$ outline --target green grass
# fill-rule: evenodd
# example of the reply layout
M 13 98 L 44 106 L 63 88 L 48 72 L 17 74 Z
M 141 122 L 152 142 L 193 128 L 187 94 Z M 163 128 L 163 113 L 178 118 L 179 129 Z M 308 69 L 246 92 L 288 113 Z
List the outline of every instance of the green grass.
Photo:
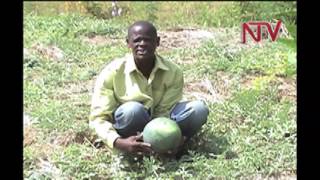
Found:
M 296 50 L 295 41 L 282 39 L 276 42 L 263 42 L 262 44 L 244 45 L 237 44 L 234 40 L 240 39 L 240 29 L 230 28 L 222 37 L 205 42 L 198 48 L 181 48 L 160 53 L 165 57 L 175 62 L 179 61 L 187 82 L 202 81 L 205 77 L 214 83 L 221 94 L 225 90 L 230 95 L 218 103 L 208 102 L 210 112 L 208 120 L 202 130 L 187 144 L 188 154 L 182 156 L 179 160 L 155 157 L 146 157 L 138 161 L 113 152 L 104 146 L 95 148 L 93 134 L 88 128 L 88 121 L 91 93 L 96 76 L 106 64 L 116 57 L 120 57 L 129 51 L 124 43 L 100 46 L 83 42 L 82 37 L 97 34 L 106 38 L 125 38 L 127 22 L 121 19 L 104 20 L 78 14 L 65 14 L 57 16 L 46 16 L 31 14 L 24 14 L 24 46 L 30 53 L 24 57 L 24 112 L 37 120 L 31 127 L 37 130 L 36 141 L 24 147 L 24 179 L 55 179 L 62 177 L 73 179 L 217 179 L 251 179 L 258 176 L 267 177 L 285 173 L 296 175 L 296 100 L 287 93 L 295 91 L 296 69 Z M 207 14 L 209 20 L 211 16 L 218 17 L 210 23 L 194 18 L 189 21 L 182 15 L 183 9 L 178 9 L 168 24 L 160 24 L 161 15 L 155 20 L 163 29 L 180 24 L 206 28 L 214 26 L 222 26 L 216 21 L 229 11 L 236 11 L 236 9 L 226 11 L 218 2 L 202 12 Z M 38 42 L 45 47 L 54 46 L 62 50 L 64 57 L 59 60 L 43 54 L 34 48 Z M 75 135 L 67 144 L 53 144 L 54 139 L 73 137 L 67 133 Z M 46 161 L 59 170 L 44 170 L 40 160 Z M 191 9 L 191 5 L 198 7 L 202 6 L 194 2 L 180 5 Z M 226 27 L 237 20 L 228 19 Z M 187 59 L 192 59 L 192 64 L 182 62 Z M 226 84 L 217 84 L 226 81 L 230 82 L 228 89 Z M 210 8 L 219 15 L 208 13 Z M 194 17 L 190 10 L 186 16 Z M 178 5 L 174 1 L 171 6 Z M 293 85 L 294 89 L 287 89 Z M 173 21 L 176 16 L 177 22 Z

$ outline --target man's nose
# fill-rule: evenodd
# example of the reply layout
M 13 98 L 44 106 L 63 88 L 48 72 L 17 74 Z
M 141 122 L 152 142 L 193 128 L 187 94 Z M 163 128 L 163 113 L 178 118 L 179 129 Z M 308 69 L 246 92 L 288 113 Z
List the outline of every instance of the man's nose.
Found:
M 146 44 L 145 40 L 141 40 L 139 44 L 141 46 L 146 45 Z

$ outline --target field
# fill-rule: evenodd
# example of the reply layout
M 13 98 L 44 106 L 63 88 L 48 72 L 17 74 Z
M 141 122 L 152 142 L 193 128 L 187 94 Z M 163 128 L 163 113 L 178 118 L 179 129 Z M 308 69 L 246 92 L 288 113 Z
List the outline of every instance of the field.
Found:
M 23 170 L 25 179 L 295 179 L 296 173 L 296 51 L 295 26 L 288 18 L 283 21 L 289 31 L 289 37 L 281 37 L 276 41 L 264 40 L 258 44 L 250 40 L 247 44 L 241 43 L 240 32 L 240 21 L 242 17 L 241 4 L 231 2 L 171 3 L 119 3 L 127 10 L 124 16 L 102 18 L 75 11 L 67 13 L 59 13 L 45 14 L 53 7 L 49 6 L 41 13 L 31 12 L 32 3 L 25 3 L 23 22 L 24 49 L 23 66 L 24 128 Z M 130 52 L 125 43 L 126 30 L 130 23 L 139 19 L 150 19 L 158 28 L 161 39 L 160 46 L 157 51 L 162 56 L 176 63 L 183 69 L 185 78 L 184 97 L 188 99 L 203 99 L 208 103 L 210 111 L 209 118 L 203 129 L 190 142 L 185 154 L 179 159 L 152 157 L 146 157 L 138 161 L 125 157 L 107 148 L 88 127 L 88 119 L 92 92 L 95 79 L 104 66 L 116 57 L 121 57 Z M 280 6 L 275 12 L 285 11 L 285 7 Z M 262 8 L 252 2 L 254 7 Z M 273 13 L 265 12 L 272 17 Z M 61 2 L 61 7 L 67 7 Z

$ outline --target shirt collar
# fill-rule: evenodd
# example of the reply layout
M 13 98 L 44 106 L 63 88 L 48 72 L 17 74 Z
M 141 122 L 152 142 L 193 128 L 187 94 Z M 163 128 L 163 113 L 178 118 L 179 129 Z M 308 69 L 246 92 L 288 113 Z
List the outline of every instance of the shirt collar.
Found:
M 126 54 L 126 62 L 125 73 L 129 73 L 128 74 L 136 70 L 137 72 L 138 70 L 134 61 L 133 55 L 132 54 L 128 54 L 127 56 Z M 156 57 L 154 70 L 161 69 L 165 70 L 169 70 L 168 66 L 164 64 L 162 57 L 160 57 L 160 56 L 156 54 Z

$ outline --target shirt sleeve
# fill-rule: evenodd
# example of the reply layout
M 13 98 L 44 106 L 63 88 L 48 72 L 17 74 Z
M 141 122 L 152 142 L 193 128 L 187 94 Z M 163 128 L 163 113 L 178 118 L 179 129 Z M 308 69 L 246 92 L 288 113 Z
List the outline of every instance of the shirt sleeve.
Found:
M 172 80 L 170 84 L 166 89 L 164 93 L 163 97 L 160 102 L 155 108 L 153 117 L 167 117 L 169 118 L 170 113 L 174 105 L 179 102 L 182 98 L 183 92 L 183 86 L 184 82 L 182 70 L 178 69 L 177 69 Z
M 118 103 L 114 95 L 113 86 L 113 82 L 115 71 L 107 67 L 100 73 L 96 81 L 92 98 L 91 106 L 91 110 L 89 118 L 89 126 L 96 131 L 97 135 L 105 141 L 110 148 L 113 148 L 113 144 L 117 137 L 121 137 L 112 126 L 113 120 L 113 116 L 112 114 L 114 110 L 118 105 Z

